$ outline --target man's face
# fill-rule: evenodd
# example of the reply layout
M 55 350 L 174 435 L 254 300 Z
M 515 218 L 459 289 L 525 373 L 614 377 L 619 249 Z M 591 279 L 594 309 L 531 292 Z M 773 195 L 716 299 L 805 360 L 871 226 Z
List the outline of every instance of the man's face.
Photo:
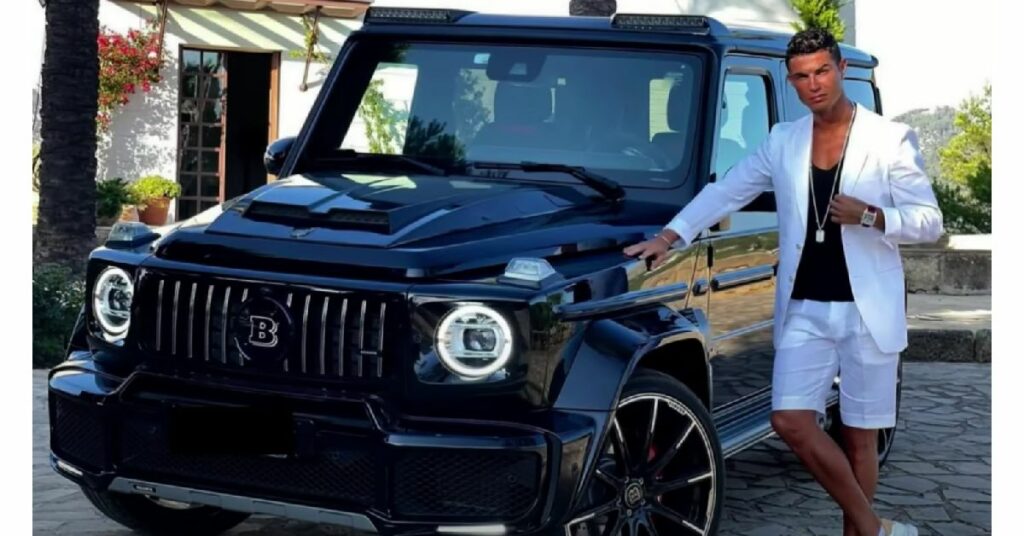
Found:
M 795 89 L 800 99 L 812 112 L 817 113 L 831 109 L 844 96 L 842 82 L 846 66 L 846 59 L 841 60 L 838 65 L 827 50 L 821 50 L 813 53 L 795 56 L 788 61 L 788 79 Z

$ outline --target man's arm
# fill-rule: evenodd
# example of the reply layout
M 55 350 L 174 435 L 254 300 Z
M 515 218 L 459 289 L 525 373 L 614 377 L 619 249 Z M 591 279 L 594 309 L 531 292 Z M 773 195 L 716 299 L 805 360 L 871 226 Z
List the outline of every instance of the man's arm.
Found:
M 679 240 L 688 245 L 700 232 L 719 222 L 725 217 L 750 203 L 761 193 L 772 187 L 771 168 L 771 141 L 773 132 L 762 142 L 756 150 L 746 156 L 715 182 L 709 183 L 672 219 L 659 236 L 666 236 L 664 240 L 671 243 Z
M 669 257 L 669 249 L 678 242 L 688 245 L 703 230 L 720 221 L 727 215 L 750 203 L 759 194 L 772 187 L 771 167 L 772 139 L 778 129 L 773 129 L 766 140 L 754 151 L 735 165 L 719 180 L 705 186 L 692 201 L 685 206 L 654 238 L 635 244 L 624 249 L 624 255 L 648 260 L 650 268 L 656 268 Z
M 900 243 L 925 243 L 938 241 L 943 232 L 943 219 L 931 183 L 924 170 L 924 161 L 919 149 L 916 133 L 908 127 L 901 125 L 902 133 L 896 153 L 889 170 L 889 183 L 894 207 L 882 207 L 881 211 L 884 215 L 884 241 L 894 248 Z

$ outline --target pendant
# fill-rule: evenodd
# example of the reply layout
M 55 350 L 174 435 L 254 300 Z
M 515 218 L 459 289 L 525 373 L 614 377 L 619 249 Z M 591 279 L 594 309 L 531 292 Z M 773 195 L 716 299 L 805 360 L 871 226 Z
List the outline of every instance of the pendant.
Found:
M 815 239 L 817 243 L 823 243 L 825 240 L 825 231 L 822 229 L 820 229 L 816 231 L 815 235 Z

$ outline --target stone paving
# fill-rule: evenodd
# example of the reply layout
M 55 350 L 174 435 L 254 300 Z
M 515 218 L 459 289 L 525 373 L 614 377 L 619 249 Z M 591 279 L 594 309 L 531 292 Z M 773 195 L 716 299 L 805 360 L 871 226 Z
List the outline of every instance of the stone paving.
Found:
M 906 363 L 902 411 L 895 445 L 887 466 L 882 470 L 875 508 L 884 516 L 915 522 L 923 535 L 962 536 L 991 534 L 991 413 L 990 366 L 983 364 L 955 363 Z M 724 517 L 718 534 L 724 536 L 840 536 L 842 520 L 838 509 L 781 442 L 773 440 L 747 451 L 727 463 L 728 479 Z M 33 521 L 35 534 L 125 536 L 133 533 L 102 517 L 70 482 L 52 472 L 47 461 L 47 422 L 44 371 L 34 371 Z M 315 535 L 345 534 L 338 528 L 256 516 L 227 534 L 234 536 Z

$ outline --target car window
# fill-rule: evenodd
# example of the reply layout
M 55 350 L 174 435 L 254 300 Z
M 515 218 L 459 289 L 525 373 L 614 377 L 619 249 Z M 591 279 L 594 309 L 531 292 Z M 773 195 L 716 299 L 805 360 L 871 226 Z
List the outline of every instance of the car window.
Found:
M 767 84 L 768 80 L 761 75 L 728 73 L 725 79 L 719 128 L 718 147 L 714 170 L 717 176 L 721 177 L 744 156 L 749 153 L 767 138 L 770 128 Z
M 770 79 L 760 74 L 727 73 L 724 83 L 717 149 L 713 171 L 720 180 L 737 163 L 758 148 L 768 137 L 772 123 L 769 101 L 772 97 Z M 720 226 L 724 231 L 726 226 L 734 230 L 774 227 L 777 223 L 775 211 L 762 205 L 766 198 L 761 198 L 730 217 Z M 773 194 L 769 192 L 766 199 L 773 199 Z
M 345 149 L 353 149 L 360 152 L 394 154 L 399 153 L 404 144 L 418 72 L 416 65 L 388 63 L 381 63 L 377 67 L 359 105 L 359 110 L 341 145 Z
M 453 170 L 471 162 L 533 162 L 584 166 L 627 187 L 673 188 L 688 178 L 696 146 L 695 140 L 701 109 L 697 104 L 702 96 L 701 57 L 694 53 L 620 49 L 597 49 L 566 46 L 519 46 L 478 43 L 447 44 L 398 42 L 390 44 L 362 44 L 344 78 L 353 82 L 331 92 L 311 136 L 312 151 L 304 157 L 312 168 L 328 167 L 338 148 L 364 153 L 401 154 Z M 531 173 L 523 178 L 575 183 L 574 179 L 555 173 Z M 354 99 L 360 99 L 356 116 L 348 118 Z
M 844 82 L 844 92 L 850 99 L 870 110 L 878 112 L 876 102 L 874 88 L 871 82 L 865 80 L 847 79 Z
M 875 112 L 879 112 L 879 104 L 876 100 L 873 84 L 869 81 L 856 79 L 844 79 L 844 91 L 849 98 L 855 102 Z M 810 111 L 800 100 L 795 90 L 790 83 L 785 83 L 785 94 L 787 110 L 787 120 L 791 121 L 807 115 Z

